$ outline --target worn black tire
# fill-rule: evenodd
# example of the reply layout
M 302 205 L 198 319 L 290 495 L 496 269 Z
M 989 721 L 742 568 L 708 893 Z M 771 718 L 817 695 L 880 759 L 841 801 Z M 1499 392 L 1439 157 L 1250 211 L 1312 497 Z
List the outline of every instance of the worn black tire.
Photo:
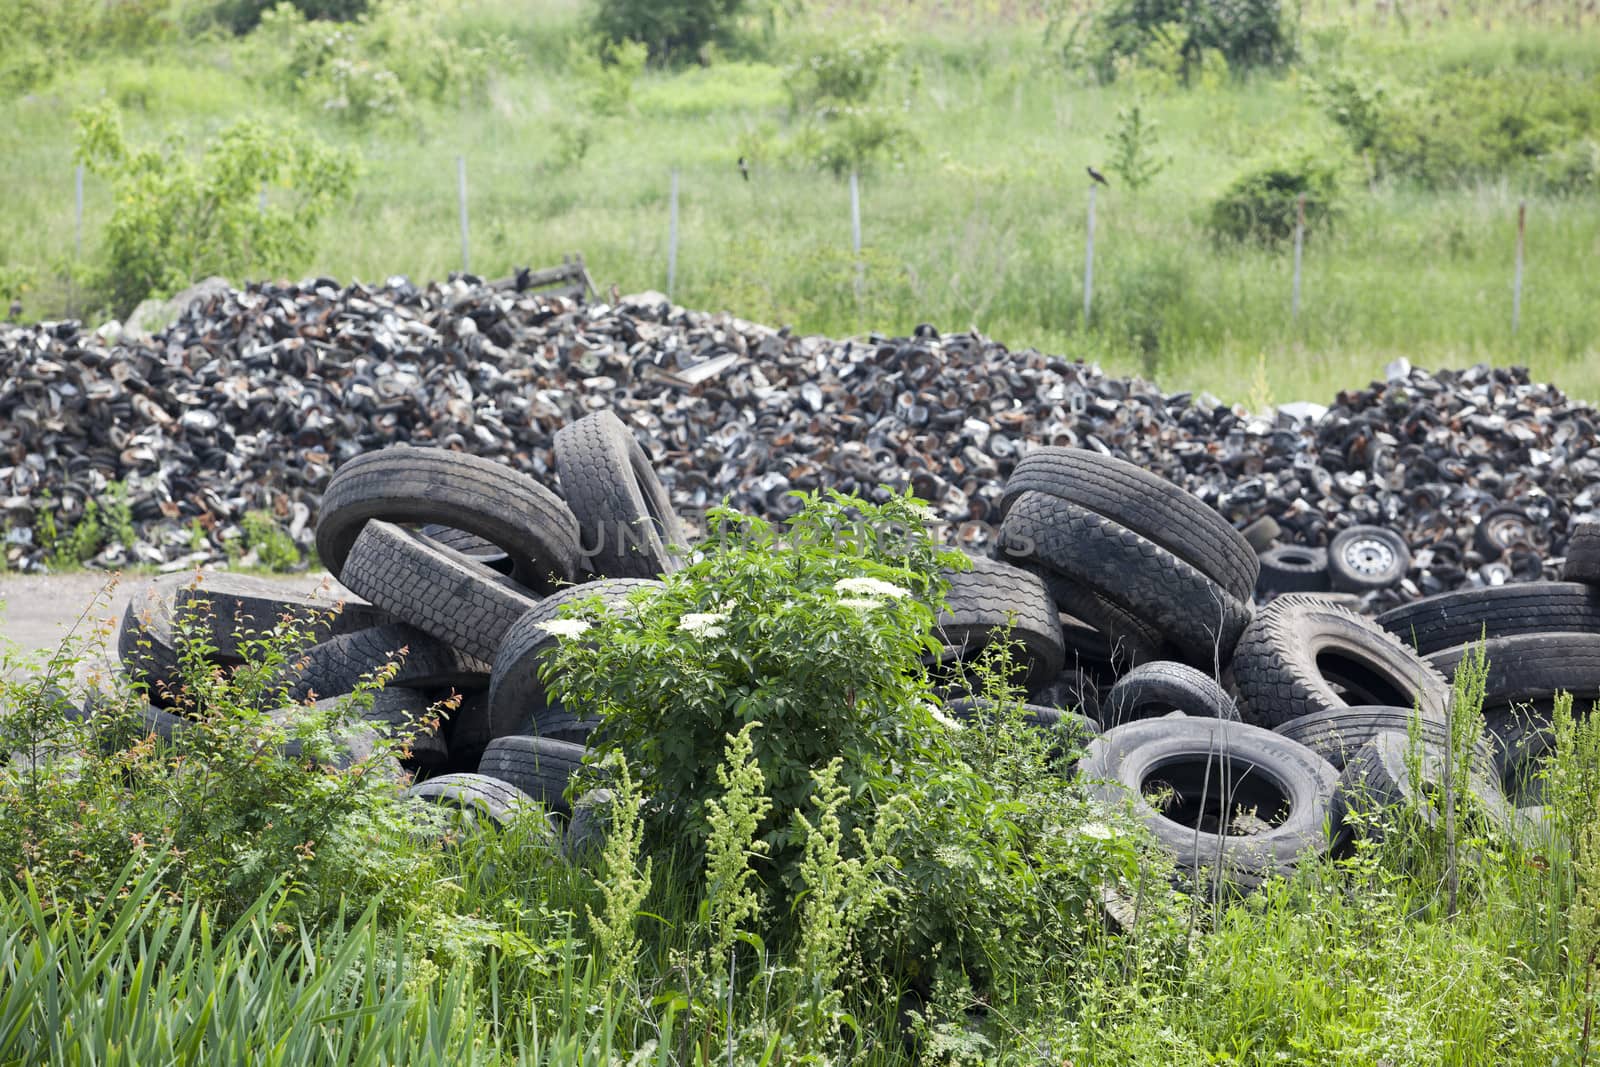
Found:
M 508 553 L 516 581 L 538 591 L 578 577 L 580 560 L 577 521 L 560 497 L 531 478 L 497 461 L 442 449 L 396 446 L 358 456 L 345 463 L 331 478 L 321 500 L 316 540 L 320 561 L 342 582 L 348 557 L 369 520 L 419 524 L 434 523 L 477 535 Z
M 1393 587 L 1405 578 L 1411 559 L 1408 546 L 1400 535 L 1383 527 L 1357 525 L 1343 530 L 1334 537 L 1327 551 L 1329 579 L 1333 591 L 1359 594 Z
M 1209 665 L 1217 660 L 1226 662 L 1250 617 L 1250 608 L 1209 578 L 1158 545 L 1105 518 L 1060 498 L 1040 493 L 1026 493 L 1016 499 L 1002 524 L 1002 546 L 1008 556 L 1042 565 L 1103 596 L 1144 621 L 1178 649 L 1183 660 Z
M 435 523 L 430 523 L 422 526 L 418 532 L 429 539 L 495 571 L 510 576 L 513 564 L 509 555 L 497 546 L 471 532 Z
M 1267 551 L 1282 533 L 1281 527 L 1272 516 L 1264 515 L 1248 523 L 1240 529 L 1240 534 L 1258 556 Z
M 1600 633 L 1600 589 L 1575 581 L 1516 583 L 1437 594 L 1400 605 L 1375 617 L 1378 624 L 1425 656 L 1456 646 L 1474 643 L 1486 637 L 1492 639 L 1535 633 Z
M 482 817 L 501 828 L 519 815 L 537 810 L 533 800 L 520 790 L 502 780 L 476 773 L 454 773 L 433 777 L 412 786 L 406 791 L 406 797 L 459 809 L 472 818 Z
M 1006 516 L 1026 492 L 1040 492 L 1071 502 L 1145 538 L 1203 574 L 1239 600 L 1250 600 L 1255 588 L 1258 564 L 1255 550 L 1223 516 L 1189 491 L 1129 462 L 1088 450 L 1042 446 L 1028 452 L 1017 464 L 1007 482 L 1001 502 L 1002 516 Z
M 181 685 L 180 674 L 181 655 L 175 615 L 176 591 L 191 575 L 170 575 L 147 583 L 133 594 L 125 610 L 118 631 L 117 650 L 123 671 L 133 682 L 143 684 L 151 700 L 169 702 L 175 698 Z
M 556 646 L 559 639 L 542 628 L 544 624 L 556 619 L 564 606 L 598 597 L 608 610 L 621 610 L 638 591 L 662 588 L 658 579 L 601 579 L 572 587 L 545 598 L 518 618 L 503 636 L 494 664 L 488 696 L 489 729 L 492 738 L 518 733 L 551 736 L 554 729 L 571 727 L 576 720 L 558 706 L 552 707 L 546 687 L 539 676 L 539 667 L 545 654 Z M 560 710 L 561 718 L 550 716 Z
M 1500 559 L 1508 549 L 1520 544 L 1533 548 L 1539 539 L 1537 526 L 1524 510 L 1514 505 L 1500 505 L 1489 510 L 1475 526 L 1473 540 L 1474 547 L 1488 562 Z
M 1442 719 L 1449 696 L 1448 684 L 1439 672 L 1374 623 L 1345 608 L 1313 595 L 1295 594 L 1279 597 L 1261 610 L 1236 646 L 1230 670 L 1245 720 L 1268 729 L 1311 713 L 1352 705 L 1408 706 L 1419 700 L 1423 712 Z
M 1121 677 L 1110 689 L 1103 704 L 1104 719 L 1112 725 L 1165 715 L 1173 710 L 1189 715 L 1238 721 L 1240 716 L 1232 698 L 1212 677 L 1184 664 L 1166 661 L 1142 664 Z
M 596 788 L 586 792 L 573 802 L 563 841 L 563 852 L 571 859 L 596 851 L 604 842 L 614 815 L 615 796 L 610 789 Z
M 395 620 L 351 592 L 331 586 L 325 591 L 303 594 L 287 594 L 280 584 L 264 579 L 224 572 L 205 572 L 198 576 L 188 575 L 175 587 L 174 610 L 181 617 L 186 611 L 203 624 L 203 630 L 221 661 L 229 663 L 244 662 L 243 642 L 271 634 L 286 619 L 312 643 Z
M 124 613 L 118 632 L 118 654 L 129 677 L 146 683 L 153 698 L 166 703 L 180 686 L 179 620 L 188 620 L 194 635 L 208 646 L 207 662 L 230 667 L 245 662 L 245 643 L 270 635 L 287 616 L 310 644 L 392 620 L 353 594 L 286 595 L 281 586 L 262 579 L 222 572 L 172 574 L 150 581 L 136 591 Z
M 1275 732 L 1304 744 L 1342 771 L 1355 752 L 1380 733 L 1395 732 L 1408 735 L 1415 717 L 1421 743 L 1429 749 L 1440 752 L 1447 751 L 1449 746 L 1448 728 L 1445 719 L 1429 715 L 1419 715 L 1410 708 L 1378 706 L 1354 706 L 1328 709 L 1291 720 L 1277 727 Z M 1476 745 L 1475 760 L 1487 776 L 1497 774 L 1494 746 L 1486 739 Z
M 1269 549 L 1261 555 L 1257 592 L 1263 599 L 1291 592 L 1324 592 L 1332 588 L 1327 550 L 1319 547 L 1285 545 Z
M 1531 633 L 1493 638 L 1483 644 L 1489 662 L 1484 695 L 1485 710 L 1550 700 L 1559 691 L 1571 692 L 1578 702 L 1600 697 L 1600 632 L 1592 633 Z M 1453 679 L 1462 661 L 1475 646 L 1463 645 L 1439 650 L 1426 658 L 1446 679 Z
M 487 684 L 490 666 L 412 627 L 401 624 L 388 624 L 337 637 L 307 649 L 297 660 L 287 666 L 280 681 L 288 686 L 290 700 L 302 700 L 314 692 L 320 697 L 337 696 L 354 691 L 366 677 L 396 659 L 400 667 L 387 685 L 421 689 L 445 686 L 463 688 Z
M 457 706 L 446 719 L 443 730 L 450 752 L 449 766 L 453 771 L 468 770 L 475 771 L 484 750 L 493 737 L 489 725 L 487 687 L 489 678 L 485 677 L 482 686 L 455 692 L 459 699 Z M 435 700 L 444 699 L 452 695 L 436 691 L 433 695 Z
M 1344 829 L 1361 830 L 1354 822 L 1346 825 L 1351 813 L 1366 814 L 1411 803 L 1417 804 L 1431 825 L 1437 811 L 1425 800 L 1439 793 L 1443 774 L 1443 759 L 1438 749 L 1423 748 L 1420 754 L 1420 766 L 1424 780 L 1418 783 L 1414 777 L 1410 739 L 1405 732 L 1385 731 L 1377 734 L 1350 756 L 1340 776 L 1333 807 L 1334 821 Z M 1497 781 L 1475 769 L 1466 784 L 1491 823 L 1507 828 L 1514 826 L 1515 816 Z M 1363 831 L 1366 836 L 1382 837 L 1381 824 L 1368 824 Z
M 1586 583 L 1600 586 L 1600 520 L 1582 520 L 1573 524 L 1569 533 L 1561 575 L 1564 581 Z
M 385 612 L 479 659 L 493 661 L 504 635 L 519 617 L 539 601 L 513 581 L 394 524 L 377 520 L 369 522 L 352 548 L 344 570 L 344 582 Z
M 613 412 L 603 409 L 564 427 L 555 434 L 554 449 L 563 495 L 578 522 L 585 570 L 596 575 L 621 578 L 654 578 L 678 569 L 680 557 L 671 550 L 688 544 L 669 496 L 636 438 Z
M 480 773 L 505 781 L 555 811 L 566 812 L 570 810 L 565 792 L 573 774 L 582 765 L 585 749 L 580 745 L 548 738 L 509 734 L 491 741 L 484 751 L 479 766 Z
M 1029 695 L 1029 702 L 1036 705 L 1056 708 L 1081 714 L 1097 722 L 1101 721 L 1101 704 L 1098 685 L 1093 677 L 1080 667 L 1068 666 L 1047 684 Z
M 363 718 L 407 746 L 410 760 L 420 767 L 437 768 L 448 762 L 448 746 L 430 711 L 432 704 L 424 690 L 405 687 L 387 687 L 374 694 L 372 707 L 363 712 Z
M 1164 717 L 1137 721 L 1111 728 L 1091 744 L 1078 770 L 1103 802 L 1114 804 L 1131 799 L 1135 813 L 1177 859 L 1178 868 L 1203 885 L 1202 869 L 1219 869 L 1223 880 L 1248 890 L 1272 877 L 1291 875 L 1300 856 L 1325 854 L 1330 844 L 1327 826 L 1337 776 L 1332 767 L 1310 750 L 1277 734 L 1241 723 L 1206 717 Z M 1210 813 L 1212 827 L 1221 828 L 1218 809 L 1228 815 L 1253 808 L 1260 820 L 1277 823 L 1259 834 L 1219 834 L 1206 828 L 1202 819 Z M 1192 813 L 1197 821 L 1188 825 L 1157 810 L 1144 795 L 1145 786 L 1159 781 L 1175 789 L 1181 812 Z
M 944 647 L 938 661 L 948 663 L 974 658 L 994 640 L 1008 638 L 1021 646 L 1018 683 L 1030 692 L 1060 674 L 1066 656 L 1056 604 L 1036 574 L 998 561 L 973 558 L 971 571 L 945 573 L 949 586 L 945 609 L 938 615 L 934 634 Z
M 1107 664 L 1119 670 L 1164 657 L 1167 645 L 1158 631 L 1115 603 L 1059 574 L 1039 565 L 1026 565 L 1021 567 L 1039 576 L 1056 605 L 1061 618 L 1064 647 L 1069 658 Z M 1081 630 L 1092 631 L 1092 640 Z

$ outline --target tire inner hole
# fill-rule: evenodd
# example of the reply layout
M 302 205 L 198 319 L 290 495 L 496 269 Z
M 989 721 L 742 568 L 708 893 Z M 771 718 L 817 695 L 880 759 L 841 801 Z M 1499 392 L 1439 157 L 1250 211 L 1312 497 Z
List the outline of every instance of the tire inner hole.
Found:
M 1316 656 L 1317 671 L 1349 705 L 1379 705 L 1408 708 L 1414 704 L 1414 695 L 1403 685 L 1377 667 L 1336 651 L 1323 651 Z
M 1168 819 L 1204 833 L 1246 836 L 1280 825 L 1290 814 L 1289 796 L 1260 766 L 1246 759 L 1199 753 L 1165 759 L 1147 770 L 1140 784 L 1142 794 Z

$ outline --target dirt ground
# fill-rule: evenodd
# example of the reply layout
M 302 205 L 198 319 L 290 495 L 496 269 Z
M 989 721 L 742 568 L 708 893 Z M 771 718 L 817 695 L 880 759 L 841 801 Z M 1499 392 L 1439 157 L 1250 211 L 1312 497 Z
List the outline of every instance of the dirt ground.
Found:
M 55 575 L 0 575 L 0 655 L 15 648 L 27 652 L 57 649 L 66 638 L 95 638 L 104 633 L 114 650 L 116 630 L 129 599 L 149 578 L 144 575 L 118 578 L 97 571 Z M 287 593 L 309 593 L 330 578 L 324 571 L 305 575 L 275 576 L 271 579 L 282 583 Z

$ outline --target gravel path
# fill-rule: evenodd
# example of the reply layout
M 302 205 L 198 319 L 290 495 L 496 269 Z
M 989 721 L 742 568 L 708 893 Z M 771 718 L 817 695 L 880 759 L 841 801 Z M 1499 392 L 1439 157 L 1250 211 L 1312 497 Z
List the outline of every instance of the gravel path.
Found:
M 15 649 L 30 652 L 56 648 L 70 635 L 88 639 L 104 633 L 114 645 L 117 625 L 133 592 L 149 579 L 145 576 L 117 577 L 108 573 L 86 572 L 55 575 L 0 575 L 0 656 Z M 306 593 L 316 590 L 323 581 L 332 581 L 325 571 L 299 575 L 273 576 L 290 593 Z

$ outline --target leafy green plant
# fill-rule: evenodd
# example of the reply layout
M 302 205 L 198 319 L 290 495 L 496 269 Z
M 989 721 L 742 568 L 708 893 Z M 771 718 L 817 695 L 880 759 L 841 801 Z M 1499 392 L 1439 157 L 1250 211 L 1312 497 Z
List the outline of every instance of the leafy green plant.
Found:
M 374 733 L 359 717 L 372 692 L 393 669 L 341 700 L 314 707 L 293 706 L 283 695 L 281 677 L 310 637 L 304 626 L 285 623 L 268 635 L 240 635 L 248 663 L 230 674 L 212 665 L 206 625 L 196 609 L 180 611 L 176 621 L 181 681 L 175 692 L 149 693 L 142 687 L 100 693 L 85 701 L 92 715 L 67 714 L 74 656 L 58 656 L 35 677 L 0 679 L 0 750 L 34 753 L 24 764 L 0 765 L 0 860 L 6 871 L 29 875 L 47 895 L 92 901 L 117 892 L 116 874 L 132 856 L 158 869 L 165 890 L 203 901 L 224 922 L 232 921 L 274 883 L 292 891 L 293 909 L 319 920 L 337 912 L 345 895 L 381 900 L 390 915 L 425 903 L 426 891 L 395 895 L 393 889 L 430 869 L 429 846 L 418 841 L 426 816 L 398 804 L 396 743 Z M 178 718 L 158 736 L 147 701 L 159 697 Z
M 1159 139 L 1159 123 L 1147 116 L 1145 103 L 1136 101 L 1117 110 L 1117 126 L 1113 135 L 1111 167 L 1127 187 L 1136 193 L 1150 184 L 1171 161 L 1171 157 L 1159 154 L 1156 147 Z
M 749 0 L 595 0 L 592 15 L 592 27 L 601 38 L 614 43 L 632 41 L 644 43 L 653 62 L 665 64 L 687 63 L 702 59 L 707 47 L 727 48 L 738 42 L 740 17 L 753 8 Z
M 79 112 L 78 159 L 114 184 L 116 205 L 105 234 L 105 258 L 98 287 L 123 314 L 150 294 L 165 294 L 199 277 L 217 274 L 237 276 L 246 270 L 284 270 L 309 253 L 311 233 L 319 220 L 350 192 L 356 168 L 352 158 L 309 137 L 244 119 L 226 127 L 196 160 L 178 144 L 131 146 L 125 139 L 116 107 L 104 103 Z M 284 191 L 265 211 L 259 205 L 259 192 L 269 183 Z
M 243 539 L 247 550 L 256 553 L 261 565 L 274 572 L 286 572 L 296 569 L 301 562 L 301 555 L 298 547 L 290 536 L 278 523 L 269 511 L 255 510 L 246 514 L 242 519 Z
M 1216 240 L 1276 244 L 1289 240 L 1295 232 L 1299 198 L 1304 196 L 1307 233 L 1325 230 L 1337 219 L 1339 190 L 1338 168 L 1307 151 L 1260 163 L 1239 175 L 1210 205 L 1206 224 Z
M 843 815 L 848 832 L 872 816 L 871 784 L 916 749 L 928 714 L 917 700 L 922 654 L 930 650 L 931 602 L 940 596 L 938 568 L 961 558 L 935 545 L 922 525 L 922 511 L 906 496 L 876 506 L 836 495 L 803 497 L 801 509 L 781 531 L 760 519 L 723 509 L 712 510 L 702 558 L 670 577 L 665 589 L 616 614 L 579 604 L 573 623 L 588 623 L 581 640 L 564 640 L 542 668 L 555 697 L 569 706 L 591 708 L 605 716 L 604 750 L 620 750 L 638 767 L 657 838 L 699 857 L 710 833 L 709 804 L 720 795 L 713 772 L 726 736 L 739 734 L 752 719 L 767 724 L 753 735 L 754 754 L 773 805 L 759 835 L 770 849 L 768 885 L 795 888 L 801 846 L 790 831 L 791 814 L 810 802 L 813 771 L 843 754 L 841 777 L 854 799 Z
M 874 103 L 898 48 L 880 36 L 853 36 L 843 40 L 820 42 L 787 72 L 785 83 L 790 96 L 792 113 L 803 123 L 791 141 L 790 153 L 839 177 L 855 170 L 865 170 L 876 160 L 906 153 L 917 145 L 901 108 Z
M 602 116 L 620 115 L 631 108 L 635 84 L 642 73 L 648 56 L 647 48 L 638 41 L 573 41 L 569 54 L 569 66 L 575 76 L 585 83 L 584 103 L 592 113 Z
M 215 17 L 237 34 L 244 34 L 253 30 L 274 11 L 288 10 L 305 19 L 347 22 L 355 20 L 368 12 L 370 5 L 369 0 L 223 0 L 214 9 Z
M 1284 65 L 1294 57 L 1294 44 L 1278 0 L 1116 0 L 1081 19 L 1079 27 L 1087 26 L 1083 49 L 1102 81 L 1115 79 L 1119 61 L 1163 50 L 1177 54 L 1180 76 L 1186 84 L 1204 67 L 1208 50 L 1220 53 L 1229 68 L 1236 71 Z M 1060 26 L 1066 19 L 1059 13 L 1052 22 Z

